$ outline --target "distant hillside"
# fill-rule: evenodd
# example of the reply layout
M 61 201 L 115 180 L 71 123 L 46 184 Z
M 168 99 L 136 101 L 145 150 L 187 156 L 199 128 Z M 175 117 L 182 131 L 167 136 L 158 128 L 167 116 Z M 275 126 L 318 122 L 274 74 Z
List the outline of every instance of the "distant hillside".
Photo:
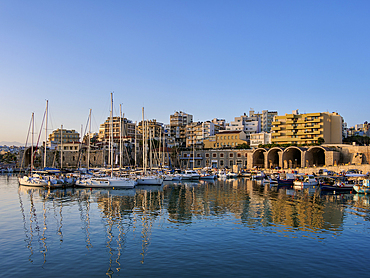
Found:
M 13 142 L 1 141 L 0 144 L 0 146 L 5 146 L 3 145 L 10 146 L 24 146 L 24 144 L 14 141 Z

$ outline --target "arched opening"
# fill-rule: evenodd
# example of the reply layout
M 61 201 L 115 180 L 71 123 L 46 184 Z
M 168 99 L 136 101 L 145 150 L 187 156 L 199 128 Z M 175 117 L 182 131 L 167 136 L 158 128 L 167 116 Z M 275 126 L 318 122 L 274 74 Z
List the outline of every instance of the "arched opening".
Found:
M 284 151 L 283 156 L 283 168 L 299 168 L 301 167 L 301 163 L 302 153 L 300 149 L 296 147 L 289 147 Z
M 277 148 L 275 149 L 271 149 L 268 153 L 268 166 L 271 170 L 271 168 L 275 168 L 280 166 L 279 163 L 279 152 L 282 152 L 282 150 Z
M 264 153 L 267 151 L 264 149 L 257 149 L 253 154 L 253 167 L 255 167 L 264 168 L 265 164 L 265 160 Z
M 26 168 L 31 166 L 31 159 L 32 147 L 28 147 L 24 152 L 23 161 L 22 163 L 24 164 L 21 166 Z M 34 167 L 36 163 L 37 164 L 35 160 L 36 160 L 36 152 L 37 148 L 35 147 L 33 147 L 34 155 L 33 160 L 34 158 Z
M 313 147 L 309 149 L 306 154 L 306 166 L 309 167 L 319 166 L 320 167 L 325 165 L 325 150 L 321 147 Z

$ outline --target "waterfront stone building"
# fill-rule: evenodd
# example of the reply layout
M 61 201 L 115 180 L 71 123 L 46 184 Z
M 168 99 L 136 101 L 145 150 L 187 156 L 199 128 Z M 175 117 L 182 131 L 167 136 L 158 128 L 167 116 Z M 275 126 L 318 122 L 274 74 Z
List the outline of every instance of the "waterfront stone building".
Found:
M 181 168 L 202 168 L 206 167 L 219 168 L 228 168 L 232 169 L 235 164 L 240 168 L 250 169 L 255 168 L 273 169 L 277 168 L 286 169 L 312 167 L 323 167 L 345 165 L 360 165 L 369 164 L 370 158 L 370 146 L 357 146 L 338 144 L 340 145 L 331 145 L 327 144 L 320 146 L 301 147 L 293 146 L 285 148 L 279 147 L 275 147 L 268 149 L 264 148 L 248 149 L 215 149 L 188 151 L 182 151 L 179 157 Z

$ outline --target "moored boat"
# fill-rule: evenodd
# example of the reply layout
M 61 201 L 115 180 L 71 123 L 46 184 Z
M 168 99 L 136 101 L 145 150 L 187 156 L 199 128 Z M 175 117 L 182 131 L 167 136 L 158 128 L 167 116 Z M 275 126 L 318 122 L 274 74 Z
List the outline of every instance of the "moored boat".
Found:
M 302 190 L 303 189 L 314 187 L 318 185 L 318 181 L 316 179 L 313 175 L 305 175 L 303 176 L 297 176 L 295 182 L 294 180 L 293 185 L 294 189 Z
M 368 179 L 364 179 L 362 182 L 362 184 L 360 183 L 353 186 L 353 188 L 357 193 L 361 193 L 365 194 L 370 193 L 370 180 Z

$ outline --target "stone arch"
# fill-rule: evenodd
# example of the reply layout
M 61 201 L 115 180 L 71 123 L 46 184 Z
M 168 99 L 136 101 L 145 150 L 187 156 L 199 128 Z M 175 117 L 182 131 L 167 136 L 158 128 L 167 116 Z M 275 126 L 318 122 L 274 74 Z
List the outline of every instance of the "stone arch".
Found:
M 283 164 L 283 168 L 298 168 L 302 167 L 302 158 L 303 152 L 307 149 L 301 148 L 303 147 L 289 146 L 291 147 L 287 147 L 283 152 L 283 156 L 282 158 Z
M 320 167 L 325 165 L 326 163 L 326 154 L 327 148 L 320 146 L 311 146 L 307 151 L 305 157 L 305 163 L 307 167 L 319 166 Z
M 281 166 L 280 159 L 280 155 L 278 154 L 282 154 L 283 150 L 282 148 L 278 147 L 272 147 L 268 152 L 267 156 L 268 168 L 282 167 Z
M 263 168 L 265 167 L 265 155 L 264 155 L 267 151 L 266 149 L 262 148 L 257 148 L 253 153 L 253 158 L 252 167 L 256 167 L 255 166 Z
M 21 162 L 19 163 L 23 162 L 22 163 L 21 167 L 25 167 L 26 168 L 31 166 L 32 147 L 32 146 L 26 148 L 25 149 L 22 155 L 23 161 L 19 161 Z M 37 163 L 36 161 L 37 151 L 38 147 L 34 146 L 33 149 L 34 155 L 33 153 L 34 159 L 34 167 L 35 167 Z

